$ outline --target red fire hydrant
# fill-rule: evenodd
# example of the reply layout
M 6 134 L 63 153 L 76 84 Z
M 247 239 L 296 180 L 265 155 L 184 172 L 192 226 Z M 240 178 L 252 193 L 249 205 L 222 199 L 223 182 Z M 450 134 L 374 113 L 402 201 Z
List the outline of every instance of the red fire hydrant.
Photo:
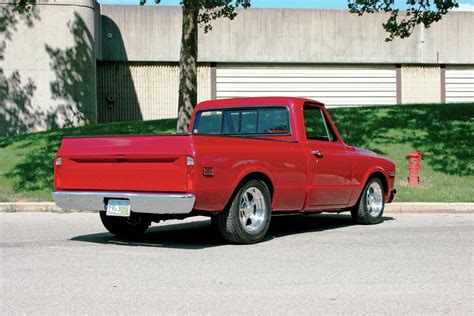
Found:
M 420 181 L 419 174 L 421 167 L 422 154 L 421 152 L 413 151 L 414 152 L 410 152 L 408 156 L 409 160 L 409 186 L 414 187 L 418 185 Z

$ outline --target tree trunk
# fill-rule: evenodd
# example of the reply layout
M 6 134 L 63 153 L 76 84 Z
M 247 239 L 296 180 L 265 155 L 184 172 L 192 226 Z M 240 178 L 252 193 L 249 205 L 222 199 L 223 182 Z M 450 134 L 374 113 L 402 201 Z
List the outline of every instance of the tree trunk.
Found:
M 198 26 L 199 0 L 184 0 L 182 5 L 183 13 L 182 33 L 180 57 L 180 61 L 179 65 L 180 71 L 179 96 L 177 128 L 177 132 L 188 132 L 188 128 L 190 120 L 194 107 L 197 103 L 197 68 L 198 46 Z

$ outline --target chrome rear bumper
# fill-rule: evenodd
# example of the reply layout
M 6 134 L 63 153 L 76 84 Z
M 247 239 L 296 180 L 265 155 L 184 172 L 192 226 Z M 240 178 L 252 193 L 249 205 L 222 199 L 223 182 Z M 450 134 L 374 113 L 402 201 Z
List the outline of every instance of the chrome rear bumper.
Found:
M 129 199 L 132 212 L 140 213 L 159 214 L 186 214 L 191 212 L 194 206 L 195 198 L 194 194 L 155 194 L 143 193 L 121 192 L 103 192 L 81 191 L 58 191 L 53 193 L 53 197 L 56 204 L 60 207 L 66 209 L 82 210 L 87 211 L 98 211 L 105 210 L 106 202 L 109 199 Z

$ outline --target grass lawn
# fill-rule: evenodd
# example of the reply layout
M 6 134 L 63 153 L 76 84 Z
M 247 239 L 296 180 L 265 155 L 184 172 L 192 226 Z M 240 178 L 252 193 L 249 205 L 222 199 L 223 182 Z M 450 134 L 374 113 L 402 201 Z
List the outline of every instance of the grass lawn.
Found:
M 0 137 L 0 202 L 19 201 L 52 201 L 53 158 L 59 147 L 63 136 L 86 135 L 139 134 L 171 133 L 176 131 L 176 120 L 171 119 L 166 120 L 103 124 L 57 130 L 10 137 Z
M 395 161 L 397 167 L 396 182 L 397 193 L 396 201 L 405 202 L 474 202 L 474 104 L 453 104 L 441 105 L 412 105 L 372 108 L 347 108 L 330 110 L 331 115 L 344 139 L 347 144 L 367 148 Z M 408 163 L 407 154 L 414 149 L 423 152 L 422 167 L 420 172 L 421 184 L 413 189 L 408 186 Z
M 398 191 L 396 201 L 445 202 L 474 202 L 474 141 L 473 137 L 474 123 L 474 104 L 450 104 L 448 105 L 409 105 L 384 107 L 331 109 L 330 113 L 346 143 L 350 145 L 367 148 L 392 159 L 397 163 L 396 187 Z M 174 132 L 175 128 L 175 120 L 165 120 L 107 124 L 60 130 L 10 137 L 0 137 L 0 201 L 51 201 L 52 181 L 52 159 L 60 144 L 62 137 L 70 135 L 130 134 Z M 414 189 L 407 185 L 408 169 L 407 154 L 413 150 L 418 150 L 424 153 L 420 176 L 422 184 Z

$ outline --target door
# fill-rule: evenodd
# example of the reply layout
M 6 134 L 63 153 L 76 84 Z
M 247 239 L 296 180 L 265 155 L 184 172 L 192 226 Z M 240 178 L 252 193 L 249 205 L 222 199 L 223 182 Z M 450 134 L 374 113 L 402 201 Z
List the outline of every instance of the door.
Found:
M 352 165 L 351 156 L 346 150 L 346 147 L 339 137 L 334 131 L 325 113 L 321 107 L 305 105 L 304 114 L 307 148 L 307 158 L 309 175 L 308 180 L 308 196 L 306 209 L 310 210 L 323 209 L 336 209 L 346 207 L 349 201 L 351 194 Z
M 302 97 L 317 100 L 327 105 L 347 105 L 396 104 L 396 68 L 392 65 L 383 66 L 378 65 L 278 65 L 218 64 L 216 71 L 216 99 L 221 99 L 237 97 L 268 96 Z
M 455 102 L 474 102 L 474 67 L 470 66 L 448 66 L 445 73 L 446 89 L 446 103 Z

